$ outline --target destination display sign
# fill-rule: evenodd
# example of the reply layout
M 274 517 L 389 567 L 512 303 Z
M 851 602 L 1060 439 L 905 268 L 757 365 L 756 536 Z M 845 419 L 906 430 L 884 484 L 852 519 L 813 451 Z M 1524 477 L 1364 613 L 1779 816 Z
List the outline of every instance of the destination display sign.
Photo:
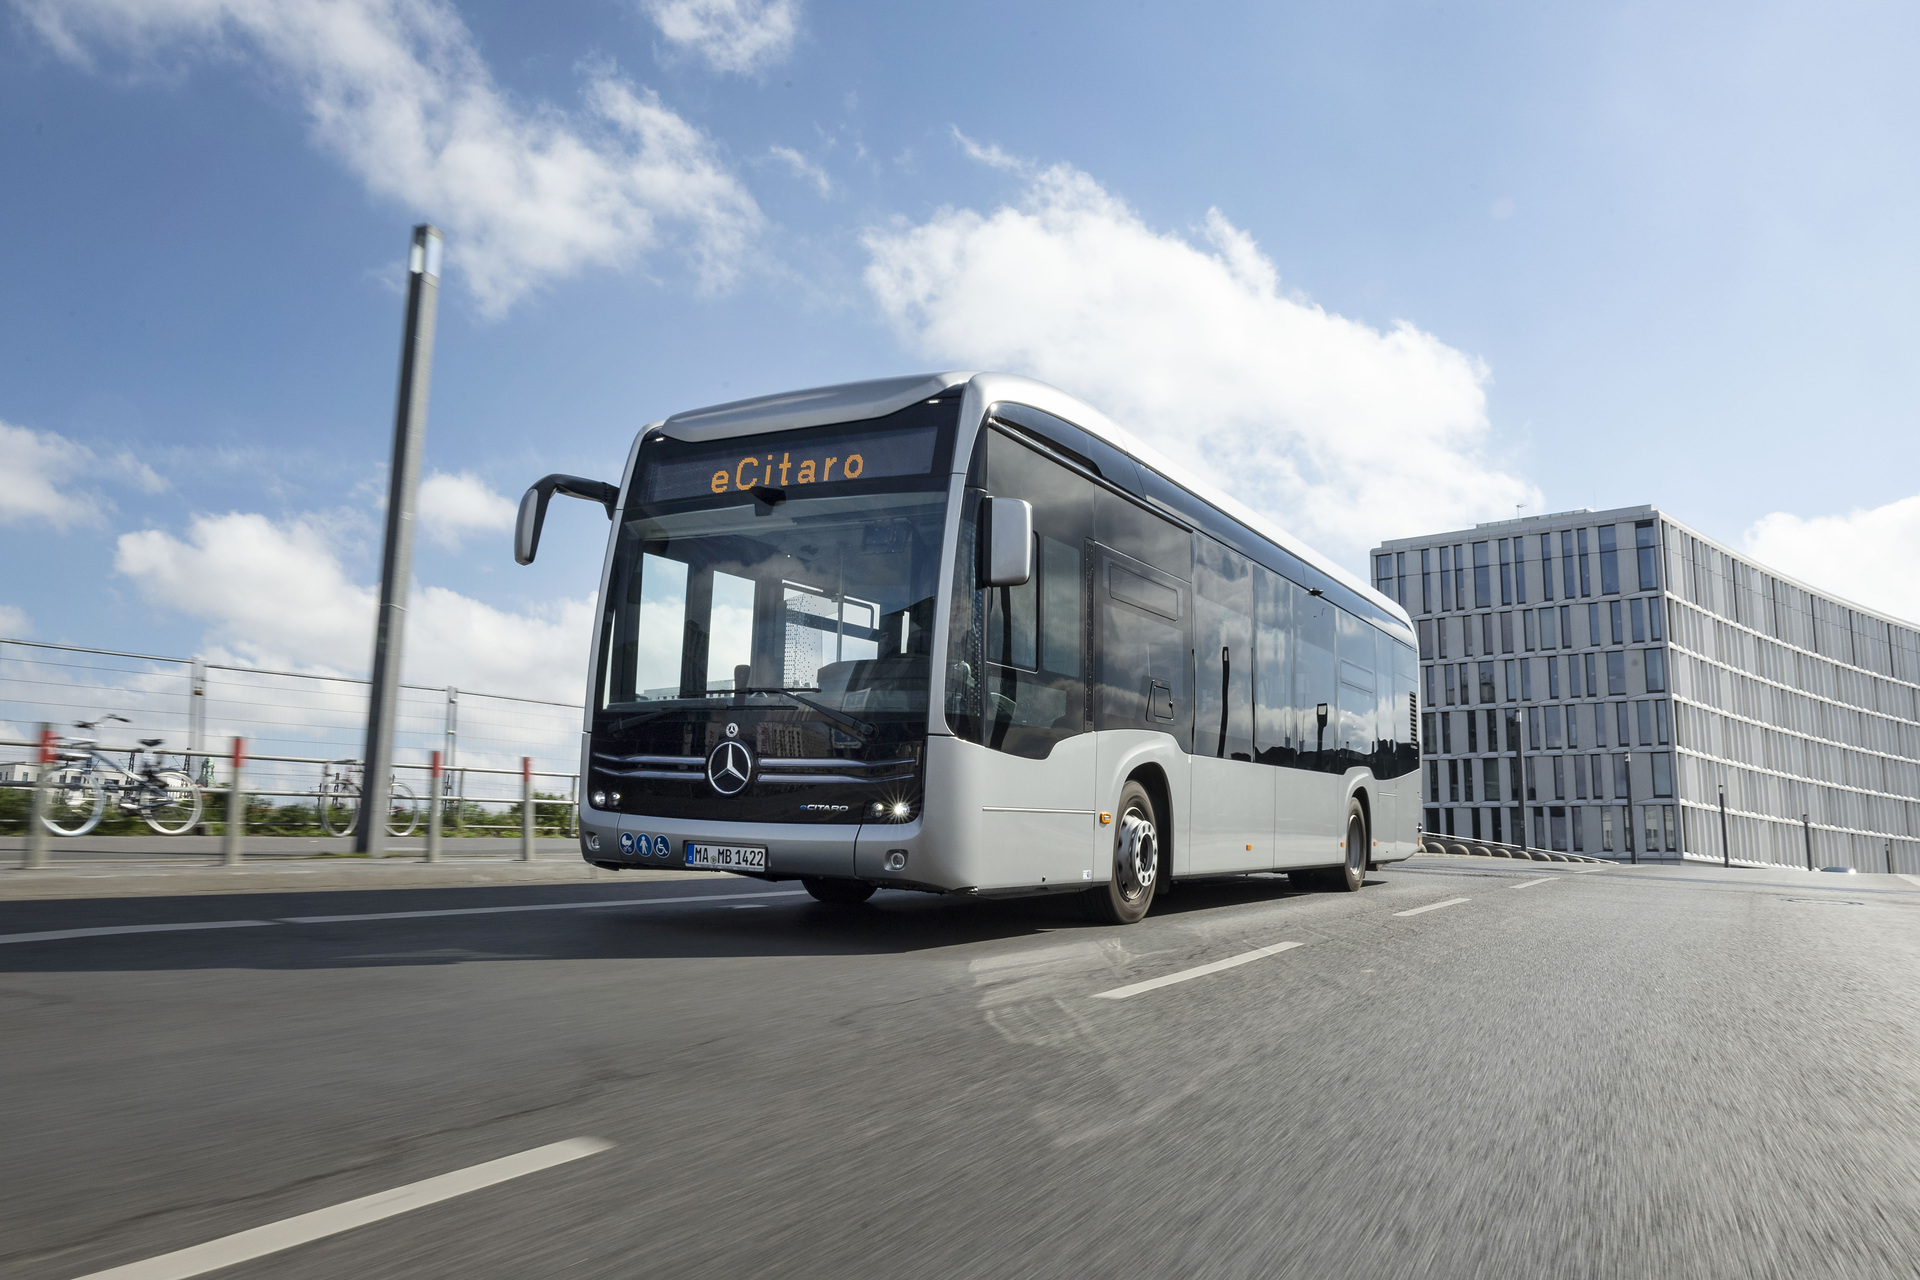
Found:
M 642 455 L 643 474 L 639 486 L 644 501 L 652 502 L 748 492 L 757 488 L 777 490 L 796 498 L 852 482 L 930 474 L 934 468 L 940 431 L 935 422 L 891 427 L 878 423 L 823 430 L 816 429 L 698 444 L 672 441 L 648 445 Z

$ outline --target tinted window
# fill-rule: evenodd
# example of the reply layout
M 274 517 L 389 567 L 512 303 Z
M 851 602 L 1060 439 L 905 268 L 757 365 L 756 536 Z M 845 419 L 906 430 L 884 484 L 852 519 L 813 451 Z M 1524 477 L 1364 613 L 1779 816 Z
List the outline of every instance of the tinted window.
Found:
M 1253 639 L 1255 606 L 1254 567 L 1246 558 L 1206 537 L 1196 539 L 1194 567 L 1194 627 L 1197 670 L 1195 748 L 1197 754 L 1246 760 L 1253 760 L 1253 685 L 1256 660 Z
M 1290 766 L 1296 763 L 1300 723 L 1295 710 L 1293 633 L 1296 597 L 1305 595 L 1293 584 L 1270 570 L 1259 568 L 1255 570 L 1257 619 L 1255 696 L 1256 704 L 1256 757 L 1261 763 Z
M 1295 596 L 1297 622 L 1294 682 L 1294 704 L 1298 718 L 1301 749 L 1306 767 L 1337 771 L 1339 736 L 1336 658 L 1336 607 L 1324 599 L 1301 592 Z
M 1191 749 L 1191 704 L 1185 678 L 1188 660 L 1186 584 L 1151 567 L 1125 559 L 1108 547 L 1096 546 L 1098 690 L 1095 702 L 1095 727 L 1105 729 L 1165 729 Z M 1157 594 L 1137 591 L 1141 582 L 1161 589 Z M 1169 601 L 1178 621 L 1157 607 Z M 1150 593 L 1152 608 L 1135 602 Z

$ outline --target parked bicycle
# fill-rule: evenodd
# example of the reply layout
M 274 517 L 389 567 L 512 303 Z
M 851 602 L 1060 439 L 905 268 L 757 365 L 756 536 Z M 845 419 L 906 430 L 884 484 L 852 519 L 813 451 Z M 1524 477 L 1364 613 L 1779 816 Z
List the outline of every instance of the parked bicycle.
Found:
M 162 739 L 141 739 L 139 748 L 128 751 L 125 767 L 99 748 L 97 738 L 66 738 L 55 745 L 59 765 L 50 767 L 43 823 L 51 833 L 64 836 L 84 836 L 99 824 L 110 805 L 143 819 L 152 830 L 163 835 L 179 835 L 191 830 L 203 815 L 202 791 L 186 771 L 160 768 L 156 751 Z M 76 722 L 75 728 L 90 732 L 109 722 L 131 723 L 126 718 L 111 714 L 93 722 Z
M 338 760 L 323 764 L 323 776 L 318 797 L 320 822 L 324 830 L 335 836 L 348 835 L 356 829 L 362 794 L 363 764 L 353 760 Z M 407 836 L 413 832 L 419 821 L 418 799 L 411 790 L 390 776 L 387 833 L 393 836 Z

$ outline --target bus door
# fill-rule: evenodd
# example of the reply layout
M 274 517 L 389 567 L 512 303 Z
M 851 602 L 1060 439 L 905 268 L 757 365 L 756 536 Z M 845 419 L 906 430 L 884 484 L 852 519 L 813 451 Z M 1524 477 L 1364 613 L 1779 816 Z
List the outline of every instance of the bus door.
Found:
M 1095 683 L 1091 695 L 1094 727 L 1100 740 L 1100 777 L 1111 782 L 1120 754 L 1139 741 L 1110 735 L 1118 729 L 1170 734 L 1183 751 L 1190 749 L 1193 717 L 1190 671 L 1191 590 L 1187 582 L 1096 542 L 1089 542 Z M 1187 778 L 1170 779 L 1176 805 L 1185 798 Z M 1165 814 L 1161 821 L 1178 831 L 1181 827 L 1174 814 Z

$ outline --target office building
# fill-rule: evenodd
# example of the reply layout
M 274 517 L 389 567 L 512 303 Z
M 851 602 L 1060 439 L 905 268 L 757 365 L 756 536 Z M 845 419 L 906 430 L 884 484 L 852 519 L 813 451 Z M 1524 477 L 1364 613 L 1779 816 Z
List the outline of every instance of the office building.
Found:
M 1429 832 L 1619 858 L 1720 860 L 1724 850 L 1733 861 L 1920 872 L 1920 631 L 1912 624 L 1854 605 L 1773 572 L 1648 506 L 1597 512 L 1583 510 L 1479 525 L 1471 530 L 1385 542 L 1371 556 L 1375 584 L 1414 616 L 1420 639 L 1424 813 Z

